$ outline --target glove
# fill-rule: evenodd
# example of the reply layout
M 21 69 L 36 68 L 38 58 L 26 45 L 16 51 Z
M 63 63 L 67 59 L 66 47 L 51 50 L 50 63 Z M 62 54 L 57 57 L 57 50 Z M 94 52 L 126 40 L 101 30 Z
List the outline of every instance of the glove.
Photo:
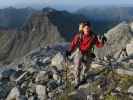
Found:
M 104 35 L 102 38 L 102 42 L 104 43 L 107 42 L 107 39 Z
M 91 52 L 90 57 L 94 59 L 95 57 L 96 59 L 96 56 L 93 52 L 92 54 Z
M 71 52 L 67 50 L 66 53 L 66 57 L 70 56 L 71 54 Z

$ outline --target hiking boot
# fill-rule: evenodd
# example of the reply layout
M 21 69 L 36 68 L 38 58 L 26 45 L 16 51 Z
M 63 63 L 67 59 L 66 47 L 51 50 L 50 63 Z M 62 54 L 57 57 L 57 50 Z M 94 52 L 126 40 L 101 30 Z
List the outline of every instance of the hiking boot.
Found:
M 78 89 L 80 85 L 78 83 L 74 88 L 74 89 Z

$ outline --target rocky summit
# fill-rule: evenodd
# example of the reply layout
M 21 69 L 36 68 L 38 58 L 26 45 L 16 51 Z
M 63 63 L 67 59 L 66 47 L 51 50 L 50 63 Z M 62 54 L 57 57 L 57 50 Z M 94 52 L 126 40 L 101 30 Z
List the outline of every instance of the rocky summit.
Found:
M 95 49 L 96 58 L 92 62 L 90 65 L 87 65 L 87 73 L 85 78 L 80 84 L 78 89 L 75 89 L 74 82 L 74 66 L 71 57 L 66 57 L 66 51 L 70 44 L 65 41 L 67 36 L 66 32 L 73 32 L 77 27 L 79 22 L 83 17 L 79 15 L 72 14 L 65 11 L 58 11 L 54 9 L 50 8 L 44 8 L 43 10 L 33 14 L 30 19 L 27 20 L 23 26 L 20 31 L 11 30 L 9 31 L 1 31 L 0 38 L 0 100 L 133 100 L 133 41 L 133 37 L 132 24 L 127 22 L 123 22 L 108 31 L 106 35 L 107 41 L 104 48 L 100 49 Z
M 117 57 L 119 54 L 122 48 L 127 48 L 127 45 L 130 44 L 131 40 L 132 42 L 133 34 L 133 30 L 132 32 L 130 24 L 126 22 L 123 22 L 121 23 L 108 31 L 105 35 L 106 36 L 108 40 L 107 43 L 106 43 L 104 48 L 96 49 L 95 49 L 97 56 L 102 58 L 103 57 L 109 55 L 114 56 L 112 57 Z
M 122 60 L 120 61 L 115 59 L 110 56 L 106 57 L 106 59 L 100 59 L 96 58 L 88 68 L 89 68 L 87 76 L 86 81 L 80 84 L 79 89 L 74 89 L 74 83 L 73 85 L 74 80 L 73 73 L 73 64 L 70 59 L 68 61 L 65 56 L 65 52 L 68 47 L 69 43 L 58 43 L 54 45 L 49 45 L 43 48 L 38 48 L 34 50 L 33 50 L 27 54 L 21 59 L 21 63 L 17 61 L 13 63 L 7 68 L 2 70 L 0 74 L 0 100 L 132 100 L 133 98 L 133 89 L 132 91 L 133 83 L 133 62 L 131 62 L 132 58 L 127 57 L 126 60 Z

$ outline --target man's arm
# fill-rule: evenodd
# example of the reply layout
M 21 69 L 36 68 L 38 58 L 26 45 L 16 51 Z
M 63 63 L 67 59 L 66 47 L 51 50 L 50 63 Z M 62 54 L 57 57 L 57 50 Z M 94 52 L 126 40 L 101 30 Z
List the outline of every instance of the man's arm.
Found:
M 70 44 L 69 52 L 70 51 L 71 53 L 74 49 L 75 51 L 75 49 L 77 46 L 79 39 L 80 38 L 78 34 L 76 35 L 75 35 Z

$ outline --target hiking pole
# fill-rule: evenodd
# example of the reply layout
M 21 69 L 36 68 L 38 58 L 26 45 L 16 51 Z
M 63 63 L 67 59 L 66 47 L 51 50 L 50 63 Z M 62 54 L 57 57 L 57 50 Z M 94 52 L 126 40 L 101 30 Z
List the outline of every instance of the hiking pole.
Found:
M 68 58 L 66 56 L 65 59 L 65 82 L 66 80 L 65 84 L 66 82 L 65 87 L 67 90 L 67 79 L 68 81 L 67 77 L 67 73 L 68 61 L 67 62 Z

